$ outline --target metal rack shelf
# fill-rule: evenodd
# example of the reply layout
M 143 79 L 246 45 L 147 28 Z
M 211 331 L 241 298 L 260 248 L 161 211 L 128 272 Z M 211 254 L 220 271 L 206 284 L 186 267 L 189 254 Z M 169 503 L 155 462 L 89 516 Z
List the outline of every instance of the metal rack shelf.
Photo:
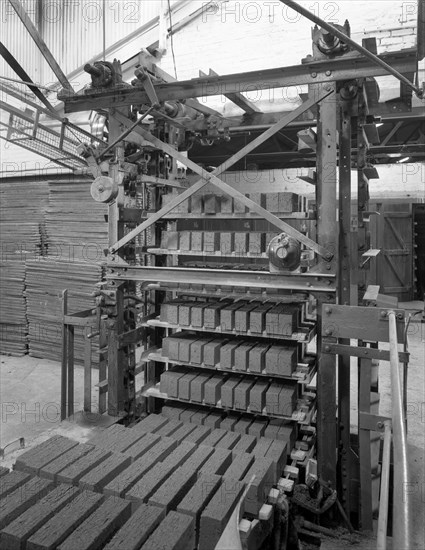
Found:
M 142 362 L 149 362 L 151 361 L 163 363 L 168 363 L 179 366 L 185 366 L 207 370 L 246 375 L 268 378 L 273 378 L 291 381 L 296 381 L 300 384 L 310 384 L 310 383 L 316 372 L 316 365 L 310 365 L 306 363 L 298 363 L 297 368 L 308 368 L 307 372 L 294 372 L 292 376 L 279 375 L 267 373 L 264 371 L 260 372 L 242 371 L 231 368 L 230 369 L 222 368 L 219 363 L 214 366 L 205 365 L 204 363 L 198 364 L 187 362 L 172 360 L 162 355 L 162 349 L 156 349 L 154 350 L 148 350 L 142 354 L 140 361 Z
M 177 212 L 164 215 L 162 219 L 176 220 L 181 219 L 206 220 L 210 221 L 215 219 L 220 220 L 260 220 L 264 218 L 252 212 L 246 213 L 218 213 L 214 214 L 196 213 L 189 213 Z M 317 217 L 315 212 L 307 212 L 279 213 L 272 212 L 274 215 L 280 219 L 297 220 L 315 220 Z M 155 214 L 154 213 L 147 212 L 146 217 L 148 218 Z
M 148 254 L 160 255 L 183 256 L 192 256 L 214 258 L 231 258 L 238 259 L 242 258 L 259 259 L 268 259 L 268 255 L 265 253 L 248 253 L 242 254 L 234 252 L 224 253 L 220 251 L 192 251 L 174 250 L 158 248 L 148 248 L 147 251 Z

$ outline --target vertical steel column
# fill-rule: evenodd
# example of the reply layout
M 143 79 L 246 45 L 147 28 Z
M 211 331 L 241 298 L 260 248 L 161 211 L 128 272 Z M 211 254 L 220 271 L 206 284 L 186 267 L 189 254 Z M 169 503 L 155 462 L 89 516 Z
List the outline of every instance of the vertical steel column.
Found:
M 321 259 L 318 266 L 321 271 L 329 273 L 336 273 L 338 245 L 338 230 L 336 218 L 337 202 L 336 188 L 337 158 L 336 138 L 337 130 L 337 102 L 336 95 L 332 94 L 321 102 L 318 107 L 317 154 L 317 177 L 316 196 L 318 220 L 317 225 L 318 243 L 334 254 L 332 261 Z M 322 317 L 326 315 L 322 310 L 322 305 L 329 297 L 323 296 L 318 299 L 318 334 L 317 338 L 318 362 L 317 396 L 318 404 L 317 426 L 318 456 L 318 472 L 321 480 L 334 489 L 336 488 L 337 451 L 336 430 L 336 358 L 332 354 L 321 354 L 322 342 Z M 325 329 L 326 335 L 332 335 L 333 327 L 327 327 L 325 322 Z M 336 89 L 335 83 L 324 84 L 325 89 Z

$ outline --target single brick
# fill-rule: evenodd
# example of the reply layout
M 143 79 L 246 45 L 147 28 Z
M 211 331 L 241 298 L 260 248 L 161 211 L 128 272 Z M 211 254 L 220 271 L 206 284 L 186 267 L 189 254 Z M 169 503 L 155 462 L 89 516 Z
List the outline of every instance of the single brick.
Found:
M 267 414 L 272 415 L 277 415 L 279 410 L 279 395 L 282 388 L 281 384 L 277 382 L 273 382 L 267 390 L 266 395 L 266 406 Z
M 30 537 L 27 542 L 26 550 L 52 550 L 58 546 L 62 542 L 99 506 L 103 499 L 102 495 L 94 493 L 85 490 L 68 504 L 58 513 L 49 520 Z
M 203 363 L 204 352 L 204 348 L 206 344 L 211 340 L 209 339 L 199 339 L 192 342 L 190 349 L 190 362 L 199 365 Z
M 279 313 L 283 311 L 283 306 L 280 304 L 276 305 L 266 313 L 266 324 L 265 328 L 268 335 L 277 335 L 281 334 L 281 330 L 284 328 L 279 326 Z
M 260 254 L 264 252 L 265 250 L 265 233 L 251 232 L 249 234 L 249 247 L 248 249 L 249 253 L 254 254 Z
M 25 461 L 20 457 L 20 462 L 15 464 L 16 469 L 30 473 L 37 474 L 45 466 L 72 448 L 78 445 L 78 442 L 61 436 L 60 438 L 56 439 L 53 445 L 47 441 L 46 441 L 42 450 L 40 445 L 38 452 L 28 456 Z
M 195 518 L 197 533 L 199 530 L 199 520 L 202 512 L 220 486 L 222 478 L 220 476 L 212 474 L 203 474 L 198 477 L 196 482 L 177 507 L 177 511 L 187 514 Z
M 249 378 L 245 378 L 235 389 L 234 404 L 234 408 L 241 410 L 247 410 L 249 405 L 249 398 L 251 389 L 256 381 Z
M 256 373 L 260 373 L 264 370 L 265 366 L 265 359 L 267 351 L 269 348 L 269 344 L 258 344 L 252 348 L 249 353 L 248 360 L 248 368 L 249 372 Z
M 64 454 L 48 464 L 41 469 L 39 475 L 44 478 L 55 480 L 57 479 L 57 474 L 62 470 L 83 456 L 89 453 L 94 448 L 90 445 L 85 444 L 81 444 L 75 447 L 74 447 Z
M 169 395 L 169 382 L 172 376 L 172 374 L 168 371 L 164 371 L 160 376 L 160 392 Z
M 186 423 L 192 423 L 192 417 L 201 411 L 201 412 L 204 410 L 194 405 L 188 405 L 181 413 L 179 419 L 181 422 Z
M 233 252 L 234 248 L 234 233 L 228 232 L 221 232 L 220 235 L 220 250 L 221 254 L 225 255 L 229 255 Z
M 293 424 L 294 423 L 286 423 L 286 425 L 282 425 L 279 429 L 277 436 L 277 439 L 280 440 L 284 441 L 288 443 L 291 449 L 294 445 L 296 438 L 296 429 Z
M 186 327 L 186 326 L 190 326 L 191 322 L 191 305 L 190 301 L 185 303 L 179 305 L 179 325 Z
M 219 428 L 224 429 L 230 431 L 234 431 L 234 427 L 240 418 L 240 414 L 229 413 L 222 421 Z
M 269 386 L 269 380 L 257 380 L 252 388 L 251 387 L 249 398 L 249 403 L 250 411 L 254 413 L 258 413 L 262 414 L 263 410 L 266 405 L 266 393 Z
M 248 367 L 249 359 L 249 354 L 255 343 L 243 343 L 235 349 L 234 362 L 234 366 L 236 371 L 246 372 Z
M 168 380 L 168 397 L 178 398 L 179 380 L 189 372 L 189 370 L 181 367 L 171 369 L 169 372 L 170 374 Z
M 202 467 L 200 470 L 200 473 L 223 475 L 232 462 L 232 453 L 230 450 L 221 448 L 216 448 L 211 456 Z
M 215 339 L 205 344 L 204 349 L 204 364 L 210 367 L 214 367 L 220 363 L 220 350 L 223 344 L 223 340 L 219 339 Z
M 223 416 L 224 413 L 213 411 L 212 410 L 204 419 L 204 420 L 203 424 L 208 427 L 215 429 L 220 427 Z
M 291 416 L 296 407 L 297 395 L 297 390 L 296 386 L 283 386 L 281 391 L 279 394 L 278 410 L 278 414 L 282 416 Z
M 227 433 L 226 431 L 218 428 L 217 428 L 213 430 L 205 440 L 204 440 L 202 444 L 206 446 L 213 447 L 217 445 L 218 443 Z
M 172 402 L 167 402 L 167 405 L 164 405 L 161 410 L 161 415 L 166 418 L 169 419 L 180 419 L 180 414 L 185 410 L 186 406 L 187 405 L 184 405 Z
M 84 521 L 71 534 L 58 548 L 58 550 L 95 550 L 101 547 L 122 524 L 130 518 L 131 512 L 131 504 L 126 500 L 115 498 L 108 498 Z
M 220 369 L 233 369 L 235 362 L 235 351 L 240 342 L 237 341 L 232 341 L 223 345 L 220 349 Z
M 252 450 L 251 452 L 255 457 L 256 458 L 260 459 L 265 456 L 270 447 L 273 441 L 269 439 L 264 437 L 259 437 L 255 446 Z
M 157 435 L 163 437 L 169 437 L 178 429 L 182 426 L 182 422 L 174 420 L 169 420 L 168 422 L 157 431 L 155 435 Z
M 247 484 L 250 484 L 244 500 L 244 504 L 245 512 L 257 516 L 261 507 L 266 501 L 269 492 L 275 482 L 275 465 L 273 461 L 264 457 L 259 460 L 256 460 L 246 474 L 244 479 Z
M 225 436 L 221 439 L 220 439 L 216 445 L 216 447 L 226 448 L 227 449 L 232 450 L 240 439 L 241 435 L 237 433 L 231 432 L 227 432 Z
M 199 426 L 203 426 L 210 413 L 209 412 L 209 411 L 204 409 L 200 409 L 192 415 L 190 419 L 190 422 Z
M 259 193 L 250 193 L 248 196 L 250 199 L 258 205 L 262 207 L 265 207 L 266 203 L 266 198 L 265 194 Z
M 31 478 L 31 475 L 27 473 L 20 471 L 14 470 L 9 473 L 1 478 L 0 479 L 0 497 L 3 499 L 9 494 L 13 492 L 25 483 Z
M 101 445 L 104 448 L 116 453 L 125 452 L 128 448 L 136 443 L 143 438 L 146 434 L 139 431 L 128 428 L 127 427 L 123 433 L 111 439 L 108 443 L 109 444 Z
M 111 452 L 104 449 L 93 448 L 95 449 L 82 457 L 59 472 L 57 476 L 57 481 L 76 485 L 82 477 L 92 469 L 97 467 L 102 462 L 108 458 L 111 454 Z
M 114 441 L 117 436 L 119 437 L 126 432 L 127 428 L 125 426 L 118 424 L 114 424 L 108 428 L 101 430 L 95 435 L 86 442 L 86 444 L 94 446 L 102 446 L 106 443 L 108 445 L 110 441 Z
M 226 307 L 221 310 L 220 315 L 220 324 L 221 330 L 229 332 L 234 330 L 235 326 L 235 311 L 242 307 L 244 303 L 238 302 L 232 304 L 226 305 Z
M 220 247 L 220 234 L 217 232 L 212 232 L 206 231 L 204 232 L 203 241 L 203 251 L 207 253 L 210 253 L 218 251 Z
M 248 303 L 241 307 L 235 311 L 235 328 L 236 332 L 245 334 L 249 330 L 250 320 L 249 322 L 250 317 L 250 313 L 257 307 L 257 304 L 250 304 Z
M 266 453 L 266 458 L 271 460 L 275 463 L 276 475 L 276 479 L 280 478 L 286 464 L 287 456 L 287 443 L 283 441 L 272 441 L 270 446 Z
M 253 423 L 249 426 L 248 431 L 248 435 L 253 435 L 258 438 L 264 436 L 264 434 L 266 427 L 268 423 L 268 420 L 261 420 L 257 418 L 256 418 Z
M 288 213 L 297 212 L 299 209 L 299 198 L 296 194 L 288 192 L 278 192 L 278 213 Z
M 235 453 L 250 453 L 255 446 L 257 441 L 256 437 L 251 435 L 241 434 L 241 437 L 233 449 L 234 454 Z
M 27 461 L 38 455 L 45 455 L 46 449 L 53 448 L 64 439 L 63 436 L 55 435 L 34 447 L 30 448 L 23 453 L 19 455 L 15 462 L 14 469 L 20 469 L 19 467 L 25 465 Z
M 179 246 L 181 251 L 190 251 L 191 249 L 191 235 L 190 231 L 183 231 L 181 232 L 180 233 L 180 241 Z
M 285 376 L 291 376 L 292 372 L 295 370 L 297 362 L 297 351 L 295 347 L 275 346 L 271 346 L 266 354 L 265 363 L 265 369 L 267 374 Z
M 292 333 L 296 331 L 298 326 L 299 308 L 298 306 L 290 306 L 284 305 L 278 315 L 278 332 L 274 333 L 277 335 L 292 335 Z
M 194 303 L 195 304 L 191 306 L 191 326 L 195 328 L 202 328 L 204 324 L 204 311 L 207 306 L 208 308 L 208 304 L 200 302 Z
M 170 301 L 161 305 L 160 316 L 160 321 L 168 323 L 174 325 L 178 325 L 179 304 L 184 303 L 179 298 L 174 300 Z
M 214 495 L 203 512 L 200 519 L 199 547 L 203 550 L 213 550 L 221 536 L 226 525 L 243 492 L 245 486 L 244 482 L 224 480 L 217 492 Z
M 249 319 L 249 329 L 252 334 L 260 334 L 262 335 L 266 328 L 266 313 L 273 307 L 269 304 L 258 304 L 255 309 L 250 312 Z
M 226 195 L 221 197 L 221 213 L 233 213 L 233 198 L 229 196 Z
M 17 488 L 7 496 L 2 498 L 0 505 L 0 529 L 1 529 L 14 520 L 25 511 L 43 498 L 53 487 L 52 481 L 46 480 L 35 477 L 30 479 L 24 484 Z
M 197 403 L 202 403 L 204 399 L 204 394 L 205 386 L 206 382 L 210 379 L 211 375 L 212 374 L 204 373 L 197 375 L 191 382 L 190 389 L 190 400 Z
M 0 547 L 6 550 L 24 550 L 26 541 L 40 528 L 51 519 L 54 515 L 58 513 L 79 494 L 78 488 L 67 485 L 60 485 L 51 491 L 34 505 L 28 509 L 7 526 L 0 531 Z
M 246 206 L 241 202 L 238 199 L 234 198 L 233 203 L 234 203 L 233 207 L 234 211 L 234 213 L 242 213 L 244 214 L 249 211 L 248 210 Z
M 178 360 L 182 362 L 190 362 L 190 354 L 191 346 L 197 339 L 196 335 L 189 333 L 179 338 L 178 356 Z
M 232 463 L 223 476 L 223 478 L 232 481 L 238 481 L 242 480 L 253 463 L 255 458 L 252 454 L 244 453 L 237 453 L 233 452 L 233 461 Z
M 234 428 L 235 432 L 243 434 L 247 434 L 248 432 L 249 427 L 251 424 L 253 420 L 251 416 L 247 415 L 242 415 L 237 423 Z
M 142 420 L 132 427 L 132 430 L 136 430 L 145 433 L 154 433 L 160 429 L 163 425 L 167 423 L 168 419 L 160 415 L 154 414 L 150 414 Z
M 207 214 L 215 214 L 220 212 L 220 199 L 217 195 L 211 194 L 207 194 L 205 195 L 204 196 L 204 213 Z
M 204 400 L 206 404 L 216 405 L 220 399 L 221 391 L 221 387 L 225 381 L 224 376 L 214 375 L 204 384 Z
M 177 446 L 177 441 L 170 438 L 161 438 L 156 445 L 151 448 L 127 468 L 114 478 L 104 487 L 103 491 L 105 495 L 121 497 L 133 487 L 139 479 L 153 467 L 167 458 L 170 454 Z
M 203 426 L 196 426 L 195 424 L 195 429 L 189 434 L 186 436 L 185 441 L 194 443 L 197 445 L 201 444 L 211 432 L 211 429 L 207 427 Z
M 179 233 L 174 231 L 163 231 L 162 233 L 161 244 L 161 248 L 163 249 L 174 250 L 178 250 L 179 248 Z
M 178 390 L 178 395 L 179 399 L 189 401 L 190 399 L 190 390 L 192 381 L 196 378 L 196 373 L 191 372 L 187 374 L 179 379 Z
M 143 546 L 143 550 L 181 550 L 194 548 L 195 544 L 195 524 L 194 520 L 191 516 L 173 511 L 171 511 L 160 524 Z
M 232 376 L 226 380 L 222 387 L 221 392 L 221 403 L 222 407 L 233 409 L 234 405 L 234 401 L 235 389 L 237 385 L 241 382 L 242 378 L 240 377 L 236 377 Z
M 181 336 L 175 336 L 167 339 L 166 349 L 168 358 L 172 361 L 178 361 L 179 359 L 179 349 Z
M 295 441 L 296 437 L 294 426 L 292 422 L 287 420 L 279 419 L 270 419 L 269 423 L 265 431 L 265 437 L 278 440 L 288 442 L 288 447 L 292 448 Z
M 204 325 L 203 323 L 204 328 L 214 330 L 219 326 L 220 322 L 220 314 L 221 310 L 226 304 L 222 302 L 210 302 L 204 309 Z
M 278 193 L 267 193 L 266 196 L 266 209 L 270 212 L 276 213 L 279 212 L 279 197 Z
M 131 456 L 126 456 L 119 453 L 114 453 L 96 467 L 92 469 L 79 480 L 79 487 L 84 490 L 89 490 L 97 492 L 101 492 L 104 486 L 108 484 L 111 480 L 122 472 L 126 467 L 130 466 L 132 460 Z
M 239 255 L 245 256 L 247 252 L 248 248 L 248 233 L 235 232 L 234 237 L 234 249 L 236 256 L 241 256 Z
M 203 232 L 192 232 L 191 237 L 191 243 L 192 251 L 199 252 L 197 251 L 202 252 L 203 248 Z
M 141 504 L 129 519 L 113 537 L 110 541 L 104 548 L 104 550 L 138 550 L 158 526 L 165 516 L 164 510 L 157 507 L 145 504 Z
M 126 449 L 125 454 L 132 457 L 134 461 L 142 456 L 151 449 L 155 445 L 159 444 L 159 442 L 164 440 L 169 441 L 168 438 L 163 438 L 157 434 L 148 433 L 142 438 Z
M 197 428 L 194 424 L 183 424 L 182 426 L 173 433 L 172 433 L 170 437 L 180 443 L 181 442 L 186 439 L 187 436 Z

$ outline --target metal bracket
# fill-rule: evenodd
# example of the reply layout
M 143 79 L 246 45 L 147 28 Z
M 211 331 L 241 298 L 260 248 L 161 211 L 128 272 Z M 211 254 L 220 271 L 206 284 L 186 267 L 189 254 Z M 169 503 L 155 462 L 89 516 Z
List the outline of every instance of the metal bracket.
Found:
M 384 432 L 385 428 L 385 422 L 390 422 L 391 424 L 391 419 L 388 417 L 381 416 L 359 411 L 359 429 L 363 430 Z
M 17 439 L 10 442 L 0 449 L 0 458 L 3 459 L 4 459 L 5 455 L 5 452 L 6 448 L 15 443 L 19 442 L 21 450 L 23 448 L 25 448 L 25 438 L 23 437 L 21 437 Z

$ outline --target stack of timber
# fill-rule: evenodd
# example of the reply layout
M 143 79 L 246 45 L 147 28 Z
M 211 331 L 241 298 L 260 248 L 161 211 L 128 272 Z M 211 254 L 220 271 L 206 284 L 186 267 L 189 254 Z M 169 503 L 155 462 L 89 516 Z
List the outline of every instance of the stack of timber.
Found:
M 73 179 L 66 181 L 52 181 L 48 183 L 49 193 L 48 207 L 46 214 L 47 242 L 48 256 L 64 262 L 81 261 L 91 263 L 101 262 L 105 260 L 104 250 L 108 247 L 108 225 L 105 217 L 108 211 L 105 204 L 95 202 L 90 193 L 91 179 Z
M 99 264 L 92 264 L 85 262 L 68 262 L 46 258 L 26 262 L 26 286 L 27 314 L 29 325 L 29 352 L 31 356 L 61 361 L 62 297 L 63 290 L 68 289 L 68 314 L 73 314 L 94 307 L 95 303 L 92 295 L 95 289 L 95 284 L 101 280 L 103 275 L 103 267 Z M 82 363 L 84 355 L 84 333 L 82 328 L 76 327 L 74 347 L 76 363 Z M 96 348 L 94 344 L 92 361 L 96 363 Z M 91 331 L 95 331 L 97 327 L 93 326 Z
M 13 355 L 24 355 L 27 350 L 27 321 L 26 317 L 24 292 L 25 286 L 25 263 L 18 260 L 0 261 L 0 299 L 2 306 L 0 312 L 0 352 Z

